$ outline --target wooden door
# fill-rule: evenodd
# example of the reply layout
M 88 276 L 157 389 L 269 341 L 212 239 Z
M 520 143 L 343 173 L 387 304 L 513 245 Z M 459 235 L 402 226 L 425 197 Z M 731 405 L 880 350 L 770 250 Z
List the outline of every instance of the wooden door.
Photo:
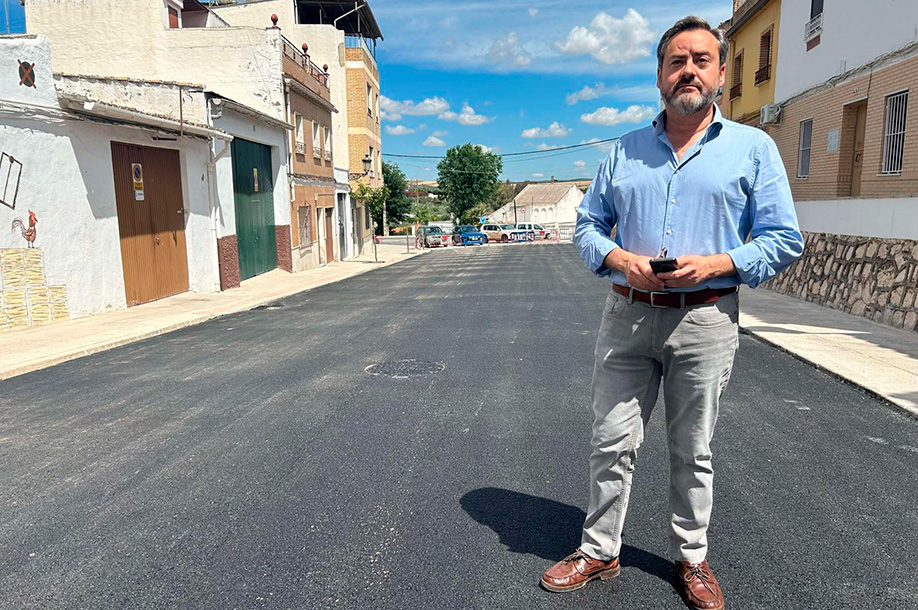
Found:
M 274 201 L 271 156 L 270 147 L 236 138 L 232 143 L 237 245 L 241 280 L 248 279 L 277 267 L 276 233 L 274 221 Z
M 129 307 L 188 291 L 188 265 L 184 231 L 185 219 L 179 154 L 177 150 L 144 147 L 112 142 L 112 152 L 115 192 L 126 299 Z
M 861 177 L 863 166 L 863 156 L 865 144 L 866 118 L 867 104 L 860 104 L 857 109 L 857 113 L 854 138 L 854 148 L 852 170 L 851 191 L 850 195 L 853 197 L 859 197 L 861 189 Z
M 326 260 L 330 262 L 334 260 L 334 243 L 333 236 L 334 236 L 332 219 L 333 213 L 333 208 L 325 208 L 325 234 L 326 256 Z

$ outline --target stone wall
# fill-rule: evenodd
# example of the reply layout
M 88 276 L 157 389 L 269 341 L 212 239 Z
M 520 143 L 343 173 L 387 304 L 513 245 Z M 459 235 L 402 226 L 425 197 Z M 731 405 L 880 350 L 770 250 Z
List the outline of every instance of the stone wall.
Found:
M 918 332 L 918 241 L 905 239 L 888 239 L 821 233 L 805 233 L 806 249 L 800 260 L 787 270 L 764 285 L 772 290 L 897 327 Z

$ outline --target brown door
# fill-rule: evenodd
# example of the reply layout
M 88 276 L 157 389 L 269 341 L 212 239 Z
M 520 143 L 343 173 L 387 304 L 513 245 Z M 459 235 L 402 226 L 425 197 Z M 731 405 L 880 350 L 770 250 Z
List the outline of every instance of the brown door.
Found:
M 115 190 L 126 298 L 128 307 L 188 291 L 188 268 L 184 229 L 185 220 L 179 154 L 177 150 L 143 147 L 112 142 L 112 152 Z
M 333 226 L 332 221 L 333 208 L 325 208 L 325 237 L 326 259 L 329 262 L 334 260 Z
M 851 187 L 850 197 L 859 197 L 861 188 L 861 177 L 863 166 L 863 156 L 865 141 L 865 133 L 867 104 L 860 104 L 857 109 L 855 129 Z

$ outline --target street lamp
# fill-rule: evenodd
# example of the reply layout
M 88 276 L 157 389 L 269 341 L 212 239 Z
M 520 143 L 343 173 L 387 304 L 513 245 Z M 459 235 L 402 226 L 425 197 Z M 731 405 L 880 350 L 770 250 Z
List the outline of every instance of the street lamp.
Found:
M 369 173 L 371 167 L 372 161 L 371 157 L 367 153 L 362 160 L 364 170 L 363 173 L 349 173 L 348 176 L 349 180 L 356 180 L 365 176 Z

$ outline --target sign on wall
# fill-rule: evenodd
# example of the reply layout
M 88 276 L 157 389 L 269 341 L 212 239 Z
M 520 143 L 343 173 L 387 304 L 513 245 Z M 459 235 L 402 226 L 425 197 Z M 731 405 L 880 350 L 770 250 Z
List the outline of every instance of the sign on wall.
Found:
M 144 188 L 142 164 L 136 163 L 131 164 L 132 169 L 133 187 L 134 191 L 135 201 L 144 201 Z

